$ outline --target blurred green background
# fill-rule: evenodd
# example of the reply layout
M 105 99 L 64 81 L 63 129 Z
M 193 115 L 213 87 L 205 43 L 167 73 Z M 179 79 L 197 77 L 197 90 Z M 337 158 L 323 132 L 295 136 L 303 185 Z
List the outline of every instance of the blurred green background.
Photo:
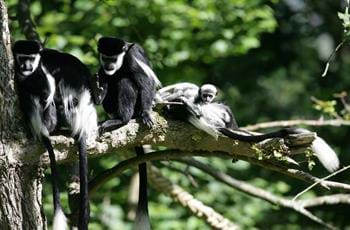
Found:
M 47 47 L 62 50 L 77 56 L 95 73 L 98 67 L 96 44 L 98 37 L 107 35 L 120 37 L 141 44 L 146 51 L 160 80 L 164 85 L 184 81 L 199 83 L 215 83 L 220 89 L 220 98 L 232 108 L 240 126 L 266 121 L 296 119 L 317 119 L 322 115 L 325 119 L 334 117 L 334 109 L 342 116 L 342 104 L 334 97 L 334 93 L 345 92 L 350 88 L 350 50 L 347 42 L 337 53 L 326 78 L 320 78 L 327 59 L 337 44 L 342 41 L 343 27 L 336 13 L 344 11 L 345 1 L 339 0 L 159 0 L 50 0 L 32 0 L 31 13 L 41 38 L 47 38 Z M 195 188 L 186 177 L 164 167 L 163 172 L 174 182 L 184 187 L 196 197 L 245 229 L 301 229 L 321 229 L 318 225 L 294 212 L 273 206 L 266 202 L 245 195 L 217 182 L 199 171 L 190 168 L 199 186 Z M 127 200 L 132 172 L 130 171 L 111 181 L 101 188 L 91 199 L 92 216 L 90 229 L 131 229 L 133 221 L 127 218 L 128 207 Z M 207 162 L 235 177 L 278 194 L 292 197 L 308 185 L 242 161 L 235 163 L 218 159 L 203 159 Z M 150 189 L 150 212 L 154 229 L 209 229 L 202 220 L 198 219 L 168 197 Z M 336 149 L 344 166 L 350 161 L 349 127 L 324 127 L 311 129 L 316 131 Z M 318 216 L 342 228 L 350 227 L 350 220 L 345 213 L 350 213 L 349 206 L 328 206 L 311 210 Z M 115 154 L 90 160 L 91 177 L 104 169 L 111 167 L 121 159 Z M 45 210 L 50 221 L 52 216 L 51 188 L 49 183 L 45 183 L 44 196 Z M 311 96 L 330 102 L 331 106 L 324 108 L 325 114 L 314 108 Z M 13 40 L 23 38 L 17 21 L 12 20 L 10 26 Z M 17 0 L 8 0 L 9 17 L 16 16 Z M 327 173 L 319 164 L 311 172 L 319 177 Z M 334 179 L 349 183 L 349 173 L 345 172 Z M 310 197 L 328 193 L 320 188 L 306 194 Z M 61 188 L 67 185 L 68 172 L 61 179 Z M 184 170 L 184 165 L 173 163 L 174 167 Z M 67 166 L 61 165 L 61 172 L 69 171 Z M 64 192 L 63 197 L 65 205 L 67 198 Z M 302 168 L 307 170 L 307 165 L 302 163 Z

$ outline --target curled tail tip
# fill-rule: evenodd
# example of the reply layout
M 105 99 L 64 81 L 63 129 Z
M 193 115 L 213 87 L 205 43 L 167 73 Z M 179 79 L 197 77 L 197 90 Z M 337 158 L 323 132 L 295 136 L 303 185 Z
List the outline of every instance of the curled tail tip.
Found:
M 58 208 L 55 212 L 53 221 L 53 225 L 52 229 L 55 230 L 68 230 L 67 219 L 62 209 L 60 208 Z
M 331 147 L 321 138 L 320 137 L 316 137 L 312 144 L 312 149 L 314 152 L 316 156 L 324 167 L 331 173 L 335 171 L 340 168 L 340 163 L 339 159 L 337 155 Z

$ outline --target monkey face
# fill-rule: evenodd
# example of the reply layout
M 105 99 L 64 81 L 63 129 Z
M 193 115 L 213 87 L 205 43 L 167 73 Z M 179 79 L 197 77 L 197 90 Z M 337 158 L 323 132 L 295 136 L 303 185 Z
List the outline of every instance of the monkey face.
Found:
M 207 104 L 212 102 L 215 98 L 217 94 L 217 90 L 215 86 L 211 84 L 206 84 L 202 85 L 199 91 L 199 93 L 202 103 Z
M 40 54 L 38 53 L 36 54 L 15 54 L 17 69 L 21 75 L 22 74 L 24 76 L 28 76 L 35 72 L 39 65 L 40 61 Z
M 100 62 L 103 69 L 106 75 L 114 75 L 116 71 L 120 69 L 123 63 L 123 59 L 125 55 L 125 53 L 124 51 L 119 54 L 110 56 L 101 53 L 100 56 Z
M 201 94 L 201 99 L 204 104 L 206 104 L 211 103 L 214 99 L 216 95 L 215 93 L 209 92 L 205 92 Z

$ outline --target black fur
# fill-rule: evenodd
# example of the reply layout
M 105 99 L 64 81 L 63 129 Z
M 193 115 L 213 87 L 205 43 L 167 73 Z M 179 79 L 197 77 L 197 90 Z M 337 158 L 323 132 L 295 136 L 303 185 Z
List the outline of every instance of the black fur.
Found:
M 139 200 L 136 212 L 136 218 L 135 222 L 136 222 L 134 230 L 150 230 L 151 228 L 151 224 L 149 218 L 148 205 L 147 178 L 147 167 L 146 163 L 143 163 L 138 165 L 139 171 Z M 135 149 L 137 156 L 141 156 L 145 154 L 143 147 L 136 147 Z
M 118 38 L 103 37 L 99 40 L 98 47 L 102 60 L 100 69 L 98 73 L 99 79 L 99 87 L 101 90 L 99 97 L 104 109 L 112 119 L 104 122 L 99 129 L 100 133 L 113 130 L 127 124 L 133 118 L 142 118 L 143 123 L 149 127 L 153 127 L 153 121 L 150 114 L 156 90 L 156 80 L 148 75 L 136 60 L 137 59 L 146 65 L 150 68 L 150 64 L 143 49 L 137 44 L 128 43 Z M 146 163 L 139 164 L 140 184 L 139 197 L 137 213 L 135 224 L 135 229 L 140 230 L 146 230 L 151 229 L 148 212 L 147 183 L 147 172 Z M 113 75 L 107 75 L 106 70 L 110 70 L 111 62 L 117 63 L 116 60 L 107 61 L 122 53 L 125 52 L 122 64 Z M 143 154 L 143 150 L 141 146 L 135 151 L 139 155 Z
M 150 66 L 142 48 L 136 44 L 131 44 L 125 54 L 122 66 L 111 76 L 106 74 L 102 66 L 98 72 L 99 80 L 99 85 L 101 90 L 99 100 L 102 104 L 104 109 L 113 118 L 103 123 L 100 128 L 100 133 L 116 129 L 128 123 L 133 118 L 141 117 L 143 121 L 147 126 L 151 127 L 153 124 L 150 114 L 152 108 L 152 104 L 155 94 L 155 83 L 153 79 L 148 77 L 135 60 L 136 57 L 141 61 Z M 99 50 L 104 51 L 108 50 L 106 44 L 104 44 L 105 39 L 101 38 L 99 42 Z M 110 51 L 106 53 L 106 55 L 111 54 L 116 55 L 117 51 L 113 52 L 114 47 L 121 47 L 117 45 L 110 47 Z M 108 46 L 113 44 L 108 38 Z M 117 44 L 121 41 L 119 39 L 114 41 Z
M 57 181 L 58 175 L 54 152 L 49 139 L 49 134 L 55 131 L 61 126 L 67 125 L 69 119 L 65 115 L 62 95 L 60 93 L 60 89 L 69 89 L 76 93 L 77 97 L 72 95 L 72 102 L 68 109 L 73 111 L 79 102 L 82 93 L 90 90 L 90 80 L 91 76 L 87 67 L 74 56 L 49 49 L 42 49 L 39 43 L 32 41 L 27 41 L 17 41 L 14 46 L 13 51 L 15 56 L 23 54 L 35 54 L 39 52 L 41 56 L 39 66 L 34 72 L 27 76 L 23 75 L 20 68 L 21 63 L 16 60 L 15 70 L 15 78 L 18 91 L 19 100 L 24 119 L 34 132 L 35 135 L 40 138 L 49 153 L 52 176 L 52 181 L 54 205 L 55 212 L 61 206 L 59 196 L 59 190 Z M 87 173 L 88 169 L 86 151 L 86 135 L 85 131 L 81 130 L 74 136 L 77 141 L 79 148 L 80 172 L 80 190 L 81 194 L 80 207 L 79 230 L 86 230 L 89 219 L 89 211 L 87 183 Z M 54 80 L 55 93 L 53 95 L 53 99 L 48 105 L 47 100 L 51 90 L 47 75 L 49 73 Z M 42 129 L 39 130 L 34 128 L 35 124 L 41 125 Z M 37 120 L 33 122 L 33 117 L 37 117 Z M 91 101 L 89 106 L 92 106 Z

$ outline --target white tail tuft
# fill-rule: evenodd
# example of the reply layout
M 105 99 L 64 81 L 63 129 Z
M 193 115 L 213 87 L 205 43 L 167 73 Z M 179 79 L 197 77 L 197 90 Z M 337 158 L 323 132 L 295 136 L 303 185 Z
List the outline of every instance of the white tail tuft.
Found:
M 62 210 L 60 206 L 55 212 L 53 222 L 53 230 L 68 230 L 67 219 L 63 211 Z
M 317 136 L 316 137 L 311 146 L 313 151 L 321 163 L 329 172 L 333 172 L 337 170 L 339 167 L 340 163 L 338 157 L 332 148 L 321 138 Z

